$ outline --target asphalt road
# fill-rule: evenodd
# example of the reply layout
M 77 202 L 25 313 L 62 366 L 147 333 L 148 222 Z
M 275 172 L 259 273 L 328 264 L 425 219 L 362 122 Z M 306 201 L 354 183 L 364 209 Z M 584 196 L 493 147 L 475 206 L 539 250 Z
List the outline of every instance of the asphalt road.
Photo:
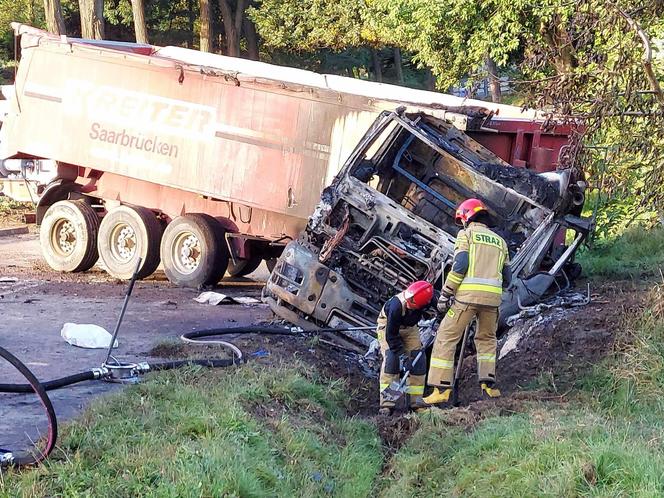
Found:
M 60 337 L 62 326 L 68 322 L 97 324 L 112 332 L 119 315 L 127 284 L 111 279 L 99 266 L 83 274 L 61 274 L 51 271 L 41 259 L 37 234 L 27 234 L 0 238 L 0 345 L 10 351 L 27 364 L 40 380 L 48 380 L 98 367 L 105 358 L 105 351 L 72 347 Z M 199 291 L 174 287 L 166 281 L 162 271 L 158 271 L 152 278 L 136 284 L 119 336 L 119 346 L 114 355 L 122 360 L 155 360 L 148 354 L 153 347 L 167 340 L 177 341 L 182 332 L 213 327 L 247 325 L 273 318 L 272 313 L 264 305 L 252 306 L 228 305 L 213 306 L 199 304 L 193 300 Z M 35 396 L 0 394 L 0 448 L 25 449 L 44 432 L 46 425 L 42 410 Z M 92 399 L 121 387 L 116 384 L 93 381 L 49 393 L 61 422 L 78 415 Z M 223 283 L 217 291 L 234 296 L 258 297 L 269 272 L 262 266 L 249 278 Z M 23 382 L 19 374 L 7 363 L 0 359 L 0 383 Z

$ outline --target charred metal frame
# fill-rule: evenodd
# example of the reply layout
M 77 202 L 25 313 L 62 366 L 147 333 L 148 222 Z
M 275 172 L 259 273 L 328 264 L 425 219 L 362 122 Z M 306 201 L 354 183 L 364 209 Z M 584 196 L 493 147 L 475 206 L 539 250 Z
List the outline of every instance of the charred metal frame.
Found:
M 435 152 L 426 163 L 417 163 L 417 168 L 441 183 L 457 197 L 472 195 L 483 199 L 508 233 L 522 237 L 513 249 L 511 267 L 514 276 L 512 284 L 504 293 L 501 314 L 502 321 L 524 305 L 532 304 L 551 294 L 558 278 L 569 281 L 566 271 L 572 264 L 575 252 L 592 228 L 592 221 L 570 213 L 580 214 L 584 184 L 572 182 L 571 171 L 558 172 L 546 178 L 512 167 L 449 124 L 422 114 L 408 115 L 399 110 L 382 113 L 364 136 L 330 186 L 324 191 L 319 204 L 299 238 L 286 246 L 265 288 L 264 299 L 278 315 L 304 328 L 372 325 L 384 300 L 416 278 L 435 282 L 438 289 L 451 265 L 456 234 L 422 218 L 401 203 L 412 202 L 409 196 L 413 188 L 415 195 L 427 194 L 442 204 L 449 212 L 432 203 L 436 219 L 453 214 L 458 199 L 450 199 L 419 178 L 401 162 L 416 138 Z M 497 180 L 483 174 L 487 161 L 491 167 L 526 176 L 524 181 L 555 190 L 555 196 L 536 200 L 514 188 L 501 176 Z M 363 160 L 374 166 L 368 181 L 353 177 Z M 403 190 L 400 200 L 388 196 L 397 174 L 408 182 L 396 186 Z M 574 231 L 573 242 L 567 247 L 560 245 L 560 238 L 568 228 Z M 365 156 L 385 131 L 389 131 L 370 160 Z M 446 171 L 443 158 L 458 169 L 456 177 Z M 371 338 L 359 331 L 353 338 L 366 344 Z M 379 185 L 375 188 L 368 184 L 375 174 L 379 174 Z M 431 200 L 419 198 L 418 203 Z

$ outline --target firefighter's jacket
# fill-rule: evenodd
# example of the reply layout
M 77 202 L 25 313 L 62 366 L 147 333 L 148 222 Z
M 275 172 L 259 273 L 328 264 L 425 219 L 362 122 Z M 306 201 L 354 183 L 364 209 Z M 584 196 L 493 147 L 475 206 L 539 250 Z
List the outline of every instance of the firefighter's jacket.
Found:
M 511 274 L 509 270 L 509 255 L 507 245 L 503 238 L 481 223 L 472 222 L 464 229 L 459 231 L 456 239 L 453 266 L 446 279 L 443 289 L 444 293 L 454 295 L 457 302 L 465 304 L 474 304 L 498 307 L 501 302 L 503 286 L 507 286 L 511 278 Z
M 388 300 L 383 307 L 377 320 L 377 334 L 380 336 L 384 335 L 386 341 L 392 351 L 400 352 L 405 348 L 400 333 L 401 330 L 408 333 L 413 332 L 419 339 L 419 333 L 416 327 L 417 323 L 421 320 L 423 314 L 422 310 L 411 310 L 406 307 L 404 293 L 399 293 Z

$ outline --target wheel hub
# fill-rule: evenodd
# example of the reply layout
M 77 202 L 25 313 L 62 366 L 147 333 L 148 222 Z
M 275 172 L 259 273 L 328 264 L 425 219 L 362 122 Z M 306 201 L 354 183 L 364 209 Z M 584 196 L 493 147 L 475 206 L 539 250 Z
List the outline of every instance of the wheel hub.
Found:
M 75 249 L 77 240 L 76 237 L 76 231 L 74 226 L 70 220 L 64 219 L 57 222 L 54 229 L 54 246 L 58 248 L 60 252 L 67 255 L 72 253 Z
M 129 225 L 124 223 L 119 223 L 112 229 L 110 236 L 110 251 L 115 259 L 125 262 L 130 260 L 135 256 L 137 245 L 137 235 L 133 228 Z
M 173 259 L 180 271 L 184 273 L 191 273 L 197 269 L 200 263 L 201 255 L 201 248 L 199 239 L 192 233 L 187 232 L 180 235 L 175 241 Z

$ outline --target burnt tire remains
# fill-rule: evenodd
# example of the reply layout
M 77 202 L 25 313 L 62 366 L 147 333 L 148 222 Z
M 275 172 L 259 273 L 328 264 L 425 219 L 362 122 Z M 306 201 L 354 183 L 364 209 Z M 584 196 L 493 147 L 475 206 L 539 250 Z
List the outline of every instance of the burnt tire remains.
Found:
M 226 272 L 229 276 L 234 277 L 242 277 L 250 274 L 254 272 L 260 265 L 263 260 L 259 257 L 255 256 L 249 259 L 239 259 L 234 262 L 231 260 L 229 260 L 228 267 Z
M 206 214 L 198 213 L 191 213 L 174 219 L 166 228 L 161 243 L 161 257 L 168 280 L 176 285 L 196 288 L 216 284 L 226 271 L 229 258 L 227 246 L 224 239 L 224 230 L 216 219 Z
M 98 240 L 98 250 L 101 258 L 108 270 L 109 274 L 116 278 L 127 279 L 131 278 L 136 268 L 138 257 L 142 260 L 138 273 L 138 278 L 144 278 L 152 274 L 158 267 L 160 260 L 160 245 L 162 234 L 162 228 L 154 213 L 147 208 L 122 205 L 110 210 L 103 219 L 100 225 Z
M 266 266 L 269 272 L 272 273 L 272 272 L 276 266 L 278 259 L 279 258 L 270 258 L 265 260 L 266 264 Z
M 83 200 L 66 200 L 57 202 L 50 206 L 44 215 L 40 228 L 40 242 L 43 256 L 50 267 L 56 271 L 67 272 L 79 272 L 88 270 L 95 264 L 98 258 L 97 241 L 100 222 L 98 216 L 92 207 Z

